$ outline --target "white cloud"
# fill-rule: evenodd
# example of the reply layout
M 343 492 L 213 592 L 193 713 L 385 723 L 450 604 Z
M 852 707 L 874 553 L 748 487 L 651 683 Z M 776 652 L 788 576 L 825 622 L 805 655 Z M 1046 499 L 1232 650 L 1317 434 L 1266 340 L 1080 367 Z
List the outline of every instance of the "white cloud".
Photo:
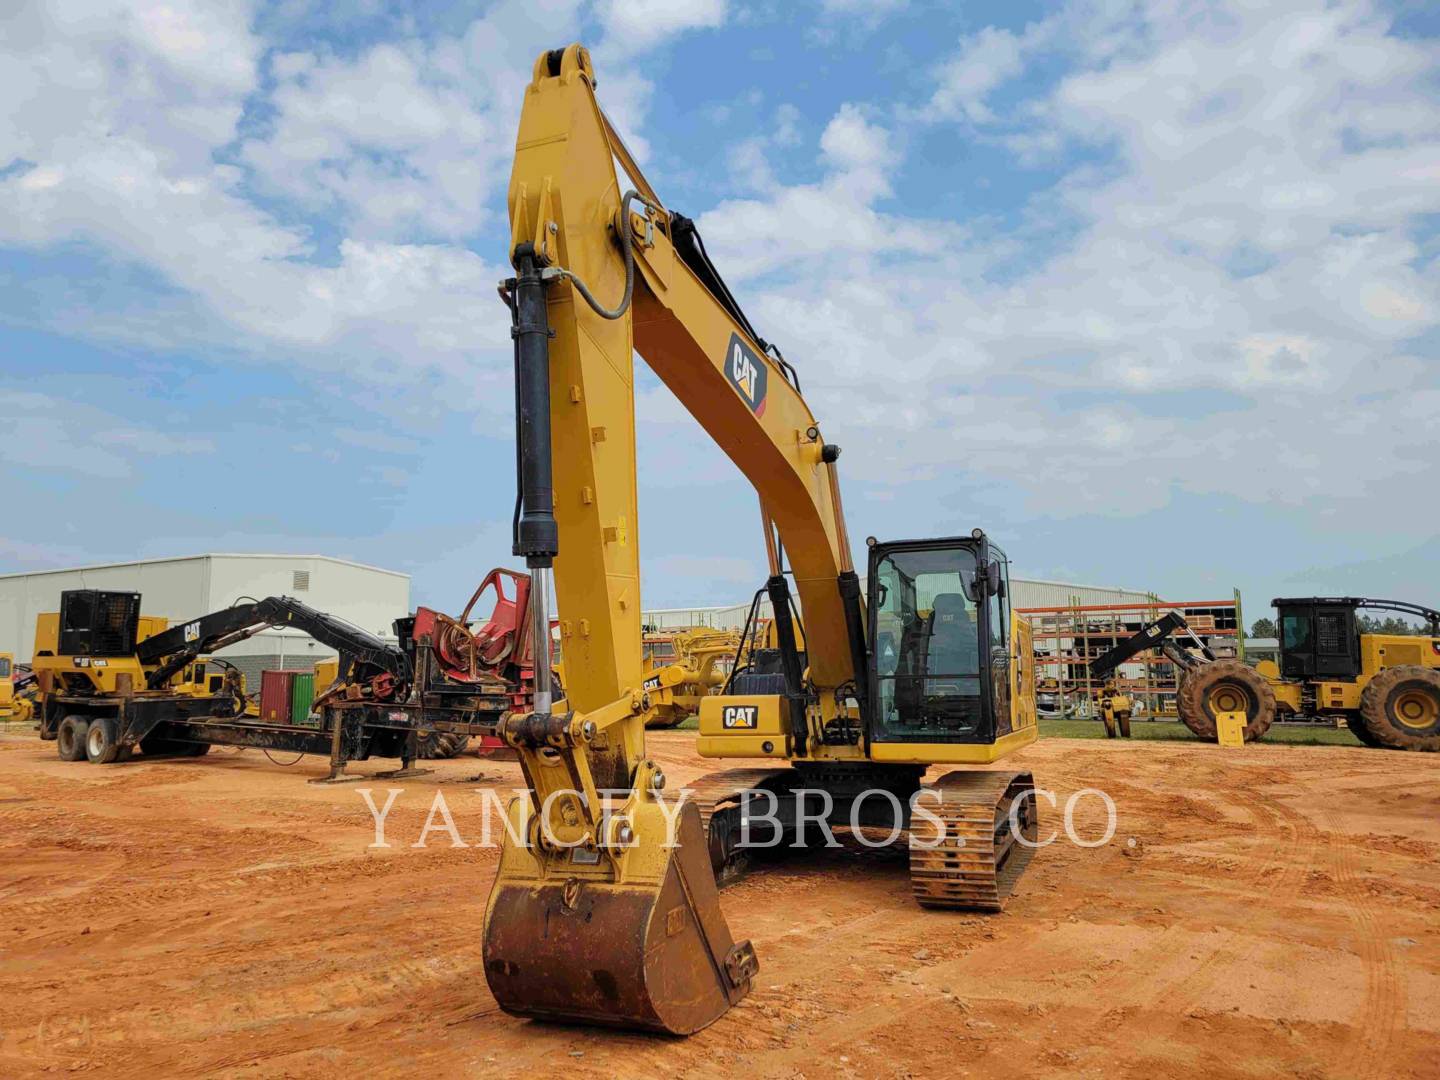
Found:
M 943 64 L 937 75 L 937 85 L 929 104 L 929 112 L 938 117 L 963 116 L 979 124 L 994 118 L 985 101 L 991 92 L 1023 70 L 1022 50 L 1024 46 L 1021 37 L 1005 29 L 986 27 L 962 40 L 958 53 Z
M 601 0 L 597 5 L 597 13 L 606 34 L 606 45 L 613 49 L 635 52 L 653 47 L 667 38 L 688 30 L 716 28 L 723 24 L 727 11 L 726 0 Z
M 817 183 L 761 187 L 756 198 L 726 202 L 700 219 L 709 246 L 762 332 L 785 347 L 830 438 L 866 447 L 844 466 L 861 484 L 944 483 L 957 470 L 1047 514 L 1136 513 L 1167 506 L 1180 492 L 1286 505 L 1362 532 L 1385 505 L 1413 506 L 1398 528 L 1411 537 L 1440 531 L 1440 511 L 1405 496 L 1440 444 L 1424 413 L 1440 390 L 1436 357 L 1414 355 L 1413 338 L 1440 325 L 1440 287 L 1413 235 L 1423 215 L 1440 212 L 1440 113 L 1416 107 L 1440 67 L 1434 52 L 1389 35 L 1384 18 L 1363 2 L 1316 8 L 1226 5 L 1197 20 L 1167 5 L 1146 6 L 1133 26 L 1078 5 L 1021 34 L 987 28 L 966 39 L 925 107 L 899 117 L 994 126 L 1030 154 L 1088 145 L 1113 161 L 1073 167 L 1033 199 L 1018 227 L 928 221 L 884 200 L 915 172 L 874 107 L 847 106 L 834 116 L 820 145 L 827 175 Z M 1030 63 L 1069 71 L 1024 96 Z M 991 92 L 1012 82 L 1019 102 L 1000 116 Z

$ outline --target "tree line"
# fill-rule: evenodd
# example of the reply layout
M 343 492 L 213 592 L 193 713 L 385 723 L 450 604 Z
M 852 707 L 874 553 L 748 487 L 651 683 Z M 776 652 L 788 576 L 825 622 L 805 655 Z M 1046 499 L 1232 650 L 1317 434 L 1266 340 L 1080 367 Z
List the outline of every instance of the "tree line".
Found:
M 1424 628 L 1411 624 L 1403 619 L 1393 616 L 1382 618 L 1365 614 L 1359 614 L 1358 621 L 1360 632 L 1368 634 L 1419 635 L 1426 633 Z M 1259 618 L 1253 624 L 1250 631 L 1250 637 L 1271 638 L 1279 636 L 1275 620 L 1268 618 Z

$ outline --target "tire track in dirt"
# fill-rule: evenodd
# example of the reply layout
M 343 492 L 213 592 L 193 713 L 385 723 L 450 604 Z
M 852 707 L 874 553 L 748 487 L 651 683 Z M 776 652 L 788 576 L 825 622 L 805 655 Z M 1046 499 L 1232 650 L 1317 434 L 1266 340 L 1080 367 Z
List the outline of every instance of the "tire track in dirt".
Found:
M 1250 790 L 1244 794 L 1267 820 L 1270 831 L 1286 836 L 1283 848 L 1252 874 L 1244 902 L 1258 910 L 1269 910 L 1269 899 L 1296 891 L 1318 860 L 1322 843 L 1321 833 L 1308 818 L 1287 806 L 1278 798 L 1259 790 Z M 1168 984 L 1153 1002 L 1160 1019 L 1159 1034 L 1173 1033 L 1189 1019 L 1196 1018 L 1205 1000 L 1223 978 L 1234 978 L 1236 966 L 1252 958 L 1261 939 L 1246 928 L 1239 931 L 1228 929 L 1219 944 L 1204 955 L 1197 966 L 1185 976 Z
M 1389 1075 L 1389 1058 L 1398 1028 L 1403 1027 L 1407 993 L 1398 972 L 1399 958 L 1376 914 L 1375 904 L 1356 868 L 1356 849 L 1364 846 L 1364 840 L 1347 834 L 1333 810 L 1327 808 L 1322 812 L 1329 827 L 1327 855 L 1335 876 L 1339 897 L 1354 930 L 1357 953 L 1364 966 L 1365 991 L 1360 1010 L 1358 1038 L 1350 1041 L 1347 1053 L 1337 1069 L 1337 1075 L 1356 1077 L 1381 1077 Z
M 1258 890 L 1264 895 L 1270 895 L 1288 887 L 1300 877 L 1301 871 L 1297 864 L 1305 848 L 1302 838 L 1303 828 L 1309 825 L 1300 816 L 1284 810 L 1276 800 L 1252 788 L 1226 795 L 1227 803 L 1236 804 L 1260 819 L 1253 824 L 1254 831 L 1285 836 L 1283 846 L 1272 847 L 1262 843 L 1258 849 L 1260 860 L 1251 867 L 1242 884 L 1228 887 L 1250 898 Z M 1105 999 L 1107 991 L 1122 983 L 1133 983 L 1132 970 L 1137 966 L 1155 966 L 1162 970 L 1175 964 L 1183 944 L 1194 944 L 1194 927 L 1181 923 L 1165 929 L 1154 941 L 1095 986 L 1096 996 Z M 1193 1006 L 1214 979 L 1205 973 L 1226 955 L 1218 945 L 1202 956 L 1198 963 L 1160 980 L 1149 999 L 1157 1005 Z M 1312 858 L 1303 859 L 1308 870 Z M 1193 985 L 1199 978 L 1204 978 L 1203 984 Z M 1180 993 L 1189 985 L 1190 993 Z

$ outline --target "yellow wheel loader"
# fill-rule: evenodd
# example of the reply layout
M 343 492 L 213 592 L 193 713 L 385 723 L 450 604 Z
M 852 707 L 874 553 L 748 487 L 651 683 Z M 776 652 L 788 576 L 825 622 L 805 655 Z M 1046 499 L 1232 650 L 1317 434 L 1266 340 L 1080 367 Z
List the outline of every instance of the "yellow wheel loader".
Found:
M 666 208 L 600 108 L 589 53 L 573 45 L 538 56 L 523 102 L 509 191 L 512 278 L 501 284 L 515 348 L 518 501 L 513 542 L 535 581 L 530 613 L 537 641 L 548 631 L 552 573 L 565 667 L 565 697 L 554 696 L 548 657 L 537 656 L 533 712 L 510 714 L 498 732 L 517 752 L 529 791 L 508 806 L 507 833 L 483 929 L 484 973 L 499 1006 L 514 1015 L 687 1034 L 709 1025 L 747 993 L 760 963 L 748 941 L 734 940 L 718 903 L 716 871 L 745 853 L 747 826 L 762 818 L 771 838 L 794 844 L 831 826 L 908 843 L 915 899 L 935 908 L 998 909 L 1029 859 L 1036 828 L 1032 778 L 1022 771 L 979 769 L 1031 744 L 1037 735 L 1030 626 L 1010 611 L 1007 558 L 984 534 L 868 543 L 868 587 L 861 595 L 838 487 L 839 452 L 805 402 L 795 367 L 751 325 L 709 258 L 692 220 Z M 644 686 L 638 544 L 633 356 L 637 352 L 758 493 L 774 620 L 775 653 L 700 700 L 698 750 L 713 759 L 749 759 L 751 767 L 710 776 L 686 799 L 646 751 L 645 727 L 656 705 Z M 936 764 L 961 767 L 927 784 L 926 771 Z
M 1264 661 L 1253 667 L 1238 660 L 1216 658 L 1191 634 L 1196 649 L 1178 649 L 1171 635 L 1190 631 L 1182 615 L 1171 611 L 1090 664 L 1091 677 L 1105 678 L 1127 660 L 1150 648 L 1159 649 L 1181 668 L 1176 706 L 1181 720 L 1201 738 L 1216 739 L 1217 717 L 1228 712 L 1244 714 L 1246 741 L 1260 739 L 1278 714 L 1340 717 L 1361 742 L 1376 748 L 1440 752 L 1440 611 L 1406 602 L 1354 597 L 1274 598 L 1280 633 L 1280 662 Z M 1363 632 L 1359 617 L 1362 610 L 1382 610 L 1417 616 L 1426 622 L 1427 633 L 1412 635 Z
M 738 632 L 702 627 L 647 634 L 642 645 L 645 662 L 645 678 L 642 686 L 650 701 L 650 716 L 646 723 L 652 728 L 673 728 L 698 712 L 702 699 L 723 685 L 740 648 L 741 637 Z

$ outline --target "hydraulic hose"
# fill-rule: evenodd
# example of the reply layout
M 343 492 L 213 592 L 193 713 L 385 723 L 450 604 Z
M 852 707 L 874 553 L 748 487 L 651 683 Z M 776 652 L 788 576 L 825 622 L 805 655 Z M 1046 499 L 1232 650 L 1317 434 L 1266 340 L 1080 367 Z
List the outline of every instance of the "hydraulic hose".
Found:
M 570 281 L 591 309 L 602 318 L 613 321 L 622 317 L 629 308 L 633 294 L 634 280 L 634 257 L 629 215 L 631 201 L 637 200 L 659 214 L 664 210 L 633 189 L 626 193 L 622 200 L 620 215 L 620 237 L 625 269 L 625 287 L 618 305 L 613 309 L 607 309 L 594 296 L 581 278 L 569 270 L 561 267 L 548 268 L 542 275 L 557 277 Z

